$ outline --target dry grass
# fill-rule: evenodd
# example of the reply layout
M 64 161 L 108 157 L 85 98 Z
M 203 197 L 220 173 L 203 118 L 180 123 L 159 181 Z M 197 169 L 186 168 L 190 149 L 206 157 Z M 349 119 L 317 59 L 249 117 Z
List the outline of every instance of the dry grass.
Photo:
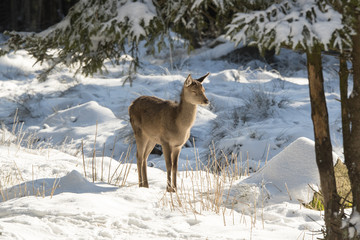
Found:
M 224 225 L 239 223 L 248 224 L 253 228 L 260 215 L 264 226 L 263 213 L 262 209 L 257 209 L 257 204 L 256 200 L 252 203 L 248 204 L 249 210 L 243 211 L 241 217 L 235 221 L 235 206 L 239 203 L 236 197 L 231 197 L 231 190 L 235 182 L 250 171 L 243 166 L 242 160 L 239 162 L 236 155 L 232 155 L 230 160 L 224 155 L 226 165 L 216 159 L 215 149 L 212 149 L 212 155 L 210 156 L 206 165 L 201 162 L 199 158 L 199 154 L 194 143 L 194 150 L 195 166 L 194 170 L 188 160 L 183 171 L 178 171 L 178 184 L 176 193 L 164 192 L 159 199 L 159 203 L 161 207 L 180 212 L 185 215 L 187 214 L 200 215 L 204 212 L 212 212 L 217 214 L 222 217 Z M 136 185 L 127 182 L 131 167 L 133 166 L 134 156 L 131 156 L 131 147 L 130 145 L 126 153 L 121 154 L 120 158 L 116 161 L 112 160 L 115 147 L 116 138 L 114 142 L 112 157 L 107 158 L 108 169 L 104 169 L 104 151 L 101 151 L 103 155 L 97 158 L 96 154 L 95 143 L 92 152 L 92 157 L 86 158 L 82 149 L 82 158 L 84 173 L 86 177 L 94 182 L 99 181 L 105 181 L 109 184 L 121 187 Z M 246 221 L 245 212 L 250 214 L 250 220 Z M 245 166 L 250 165 L 244 161 Z M 98 162 L 99 158 L 102 162 Z M 114 164 L 117 164 L 115 168 Z
M 239 203 L 236 197 L 231 196 L 231 190 L 235 182 L 249 172 L 249 169 L 243 169 L 242 164 L 238 164 L 237 159 L 230 161 L 225 157 L 226 164 L 220 164 L 216 158 L 215 149 L 211 150 L 211 155 L 206 166 L 200 161 L 198 153 L 194 147 L 196 165 L 196 169 L 191 168 L 188 160 L 185 171 L 181 171 L 177 174 L 180 184 L 178 184 L 176 193 L 170 193 L 164 192 L 159 201 L 161 207 L 168 208 L 172 211 L 176 210 L 184 214 L 193 214 L 196 219 L 196 215 L 200 215 L 204 212 L 212 212 L 222 217 L 224 226 L 237 223 L 250 224 L 251 228 L 255 227 L 257 220 L 257 214 L 258 210 L 256 201 L 247 205 L 249 209 L 245 212 L 250 214 L 250 222 L 246 221 L 244 209 L 241 213 L 241 218 L 235 217 L 235 206 Z M 260 213 L 263 224 L 264 223 L 263 214 Z M 234 154 L 232 157 L 237 158 Z
M 85 158 L 84 148 L 84 144 L 82 140 L 81 148 L 83 168 L 84 176 L 89 179 L 93 182 L 99 181 L 104 182 L 106 179 L 108 184 L 119 186 L 125 186 L 127 182 L 128 177 L 134 157 L 130 158 L 131 150 L 132 146 L 130 145 L 126 153 L 123 152 L 118 160 L 113 164 L 118 164 L 114 171 L 112 169 L 114 150 L 115 152 L 115 144 L 118 138 L 115 138 L 113 144 L 112 153 L 109 159 L 108 168 L 109 169 L 105 169 L 104 164 L 105 154 L 105 143 L 103 146 L 101 158 L 100 162 L 97 160 L 99 159 L 96 155 L 97 151 L 96 146 L 96 141 L 98 132 L 98 128 L 96 123 L 96 128 L 93 147 L 90 158 Z M 107 177 L 105 176 L 107 173 Z
M 46 192 L 50 192 L 51 197 L 52 196 L 57 186 L 54 181 L 53 187 L 49 190 L 45 189 L 45 184 L 42 185 L 42 187 L 35 188 L 34 179 L 33 180 L 32 188 L 27 186 L 27 184 L 24 179 L 21 171 L 18 167 L 15 160 L 12 165 L 2 165 L 0 173 L 0 201 L 6 201 L 13 198 L 28 196 L 45 196 Z M 47 146 L 39 144 L 35 148 L 35 144 L 38 140 L 37 137 L 33 134 L 26 133 L 23 129 L 25 123 L 19 123 L 18 110 L 16 110 L 13 121 L 12 127 L 10 132 L 3 123 L 0 130 L 1 137 L 0 138 L 0 145 L 6 146 L 11 147 L 9 146 L 15 147 L 19 150 L 30 150 L 41 151 Z M 34 176 L 34 172 L 32 172 L 32 176 Z M 34 171 L 34 168 L 31 169 Z
M 19 150 L 22 146 L 24 150 L 28 149 L 41 151 L 50 147 L 49 143 L 43 142 L 39 142 L 39 138 L 37 137 L 35 133 L 25 132 L 23 128 L 24 126 L 24 122 L 20 123 L 18 115 L 18 109 L 17 109 L 14 115 L 14 117 L 11 129 L 12 130 L 8 130 L 4 124 L 4 123 L 1 124 L 0 135 L 1 133 L 0 141 L 0 145 L 10 146 L 14 146 L 15 145 Z
M 350 180 L 348 175 L 348 171 L 344 163 L 339 159 L 338 158 L 337 162 L 334 167 L 335 177 L 337 189 L 337 191 L 341 199 L 340 201 L 340 205 L 344 208 L 351 208 L 352 206 L 353 197 L 352 196 Z M 305 207 L 315 210 L 322 211 L 324 210 L 323 199 L 322 193 L 314 190 L 314 196 L 311 202 L 307 204 L 303 204 L 305 205 Z
M 59 179 L 55 178 L 53 183 L 50 186 L 44 182 L 40 187 L 35 187 L 34 171 L 34 167 L 32 167 L 32 181 L 25 181 L 20 170 L 14 160 L 13 164 L 3 165 L 0 174 L 0 202 L 19 197 L 32 196 L 43 197 L 48 196 L 52 197 L 59 184 Z M 130 159 L 131 145 L 125 154 L 122 154 L 119 160 L 113 163 L 118 165 L 113 172 L 111 167 L 113 156 L 111 156 L 108 171 L 104 168 L 104 154 L 105 144 L 102 153 L 102 157 L 99 163 L 96 154 L 96 141 L 98 128 L 96 123 L 96 129 L 95 133 L 94 146 L 91 154 L 91 158 L 85 158 L 84 148 L 82 142 L 81 149 L 82 155 L 83 167 L 85 178 L 89 178 L 93 182 L 100 181 L 104 181 L 106 173 L 107 171 L 107 183 L 118 186 L 125 186 L 131 168 L 131 164 L 134 159 Z M 24 124 L 19 122 L 18 113 L 16 110 L 11 131 L 8 130 L 3 123 L 0 132 L 0 145 L 11 147 L 15 146 L 18 150 L 33 151 L 40 152 L 50 147 L 50 145 L 42 144 L 38 144 L 38 138 L 33 134 L 24 133 L 23 128 Z M 114 154 L 116 138 L 115 138 L 112 155 Z M 29 182 L 31 186 L 29 187 Z
M 25 181 L 20 170 L 17 167 L 16 163 L 14 161 L 14 165 L 9 168 L 3 169 L 3 170 L 0 176 L 0 202 L 7 201 L 14 198 L 27 197 L 31 196 L 42 197 L 49 196 L 52 198 L 59 184 L 59 179 L 55 178 L 52 186 L 47 188 L 47 185 L 44 180 L 41 186 L 35 186 L 34 172 L 34 168 L 32 166 L 32 177 L 33 175 L 32 181 Z
M 336 183 L 338 193 L 342 200 L 341 199 L 341 204 L 345 206 L 346 207 L 351 207 L 352 205 L 353 197 L 351 191 L 351 185 L 346 164 L 342 163 L 340 159 L 338 159 L 338 160 L 334 167 Z

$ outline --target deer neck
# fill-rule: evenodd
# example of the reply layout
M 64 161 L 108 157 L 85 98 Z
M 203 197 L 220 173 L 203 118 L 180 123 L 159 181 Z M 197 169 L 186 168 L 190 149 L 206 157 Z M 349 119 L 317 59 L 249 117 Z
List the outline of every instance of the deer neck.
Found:
M 178 126 L 186 128 L 191 128 L 195 120 L 196 116 L 197 105 L 191 103 L 186 101 L 182 92 L 180 102 L 178 108 L 178 113 L 177 120 L 176 122 Z

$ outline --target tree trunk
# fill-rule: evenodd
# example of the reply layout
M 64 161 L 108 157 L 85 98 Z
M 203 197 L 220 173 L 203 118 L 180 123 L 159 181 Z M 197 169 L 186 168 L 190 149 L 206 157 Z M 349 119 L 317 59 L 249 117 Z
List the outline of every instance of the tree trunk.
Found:
M 325 222 L 326 229 L 325 238 L 331 240 L 342 239 L 342 234 L 340 230 L 341 225 L 341 221 L 338 217 L 339 207 L 339 197 L 337 193 L 334 171 L 332 153 L 332 148 L 329 130 L 328 114 L 324 90 L 321 57 L 321 49 L 318 45 L 307 51 L 307 65 L 308 73 L 311 108 L 311 113 L 314 129 L 316 161 L 319 171 L 321 188 L 324 200 Z
M 353 48 L 352 55 L 353 77 L 353 89 L 351 94 L 348 100 L 349 122 L 349 132 L 350 136 L 346 147 L 344 146 L 344 150 L 346 148 L 345 163 L 348 169 L 352 189 L 353 197 L 353 211 L 358 210 L 356 211 L 360 212 L 360 44 L 360 18 L 359 14 L 356 18 L 356 27 L 355 25 L 356 35 L 352 35 L 352 44 Z
M 347 150 L 350 136 L 350 123 L 348 105 L 348 79 L 349 71 L 347 65 L 347 58 L 343 52 L 342 54 L 340 54 L 339 76 L 340 84 L 341 106 L 342 126 L 344 155 L 346 159 L 347 154 Z

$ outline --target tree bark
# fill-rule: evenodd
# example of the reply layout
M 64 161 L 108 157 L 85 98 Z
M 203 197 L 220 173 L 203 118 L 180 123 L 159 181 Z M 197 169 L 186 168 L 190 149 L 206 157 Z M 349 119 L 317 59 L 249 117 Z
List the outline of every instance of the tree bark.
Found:
M 346 148 L 345 163 L 348 169 L 351 185 L 353 196 L 353 211 L 358 210 L 356 211 L 360 212 L 360 44 L 360 17 L 359 14 L 356 18 L 356 26 L 355 24 L 356 35 L 352 35 L 352 48 L 353 46 L 352 55 L 353 77 L 353 89 L 348 99 L 349 123 L 349 138 L 346 144 L 347 146 L 344 145 L 344 152 Z
M 343 140 L 343 151 L 345 162 L 349 163 L 349 150 L 351 138 L 351 125 L 349 111 L 348 87 L 348 81 L 349 71 L 347 65 L 347 60 L 348 58 L 345 53 L 341 53 L 340 55 L 339 62 L 339 75 L 340 85 L 341 107 L 342 126 Z M 348 171 L 349 173 L 349 169 L 347 165 Z
M 307 51 L 307 65 L 308 73 L 311 108 L 311 113 L 314 129 L 315 147 L 316 161 L 319 171 L 321 188 L 324 200 L 324 213 L 326 230 L 325 235 L 326 239 L 333 240 L 338 239 L 342 239 L 342 234 L 340 230 L 341 225 L 341 221 L 338 217 L 339 207 L 339 201 L 340 199 L 337 193 L 333 163 L 332 152 L 332 148 L 329 130 L 328 114 L 323 83 L 324 83 L 322 71 L 321 54 L 321 50 L 320 46 L 316 46 Z
M 343 136 L 343 141 L 344 155 L 346 158 L 347 154 L 347 148 L 350 136 L 350 123 L 348 105 L 348 81 L 349 71 L 347 65 L 347 58 L 344 53 L 341 53 L 339 61 L 340 61 L 339 70 L 340 89 L 341 103 L 342 128 Z

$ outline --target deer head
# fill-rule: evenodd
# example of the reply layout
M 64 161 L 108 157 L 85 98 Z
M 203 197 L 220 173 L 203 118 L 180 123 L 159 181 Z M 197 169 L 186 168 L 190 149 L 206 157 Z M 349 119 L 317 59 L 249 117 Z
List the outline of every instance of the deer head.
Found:
M 182 96 L 182 101 L 185 101 L 194 105 L 205 105 L 209 104 L 209 101 L 206 96 L 204 87 L 202 85 L 203 80 L 211 73 L 207 73 L 207 74 L 197 79 L 193 79 L 190 74 L 189 74 L 184 83 L 183 91 Z

